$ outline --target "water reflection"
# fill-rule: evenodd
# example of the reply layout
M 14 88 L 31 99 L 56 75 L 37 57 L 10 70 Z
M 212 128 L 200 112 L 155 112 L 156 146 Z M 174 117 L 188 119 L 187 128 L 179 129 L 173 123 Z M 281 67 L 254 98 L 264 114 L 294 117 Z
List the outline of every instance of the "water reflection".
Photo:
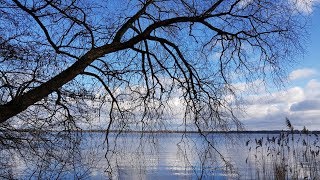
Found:
M 159 178 L 174 179 L 178 178 L 187 179 L 201 179 L 205 177 L 226 177 L 226 174 L 231 175 L 231 167 L 226 167 L 226 163 L 221 159 L 216 151 L 212 148 L 208 142 L 197 134 L 147 134 L 143 137 L 139 134 L 125 134 L 121 136 L 120 140 L 109 145 L 119 150 L 107 153 L 108 159 L 114 159 L 109 162 L 108 176 L 117 179 L 146 179 Z M 213 143 L 214 138 L 212 135 L 210 143 Z
M 218 153 L 210 146 L 221 144 L 217 140 L 222 138 L 218 137 L 210 136 L 210 144 L 198 134 L 186 134 L 174 133 L 170 134 L 136 133 L 126 133 L 120 134 L 114 133 L 110 133 L 106 142 L 104 133 L 84 133 L 66 132 L 58 134 L 53 132 L 49 133 L 38 134 L 37 138 L 41 138 L 41 141 L 33 138 L 31 133 L 23 133 L 24 135 L 29 137 L 27 142 L 19 142 L 13 143 L 11 147 L 7 147 L 3 146 L 0 153 L 1 159 L 1 167 L 0 172 L 2 177 L 10 179 L 85 179 L 89 178 L 94 179 L 151 179 L 155 178 L 176 179 L 201 179 L 205 177 L 224 177 L 232 175 L 231 168 L 226 166 L 226 163 L 220 158 Z
M 272 158 L 267 159 L 271 146 L 266 146 L 267 139 L 272 140 L 267 134 L 227 134 L 209 134 L 205 138 L 199 134 L 195 133 L 161 133 L 157 134 L 151 133 L 124 133 L 120 134 L 114 133 L 109 134 L 107 141 L 104 133 L 83 133 L 67 132 L 59 134 L 52 132 L 43 134 L 37 137 L 43 137 L 42 141 L 24 142 L 17 142 L 6 148 L 3 147 L 0 152 L 1 163 L 0 174 L 1 178 L 14 179 L 254 179 L 266 177 L 261 175 L 264 169 L 269 177 L 274 177 Z M 264 139 L 260 147 L 255 147 L 259 144 L 259 139 Z M 260 157 L 264 157 L 265 161 L 259 162 Z M 298 162 L 291 161 L 292 164 L 297 164 L 301 167 Z M 317 156 L 313 162 L 318 162 Z M 246 143 L 249 139 L 252 144 Z M 312 142 L 311 136 L 308 141 Z M 31 136 L 28 132 L 25 135 Z
M 11 179 L 60 179 L 71 178 L 80 179 L 89 177 L 90 173 L 91 165 L 94 160 L 90 151 L 90 147 L 85 147 L 82 145 L 81 134 L 73 132 L 48 132 L 44 133 L 36 132 L 18 132 L 9 134 L 12 135 L 4 141 L 2 141 L 0 152 L 1 163 L 2 167 L 0 173 L 2 178 Z

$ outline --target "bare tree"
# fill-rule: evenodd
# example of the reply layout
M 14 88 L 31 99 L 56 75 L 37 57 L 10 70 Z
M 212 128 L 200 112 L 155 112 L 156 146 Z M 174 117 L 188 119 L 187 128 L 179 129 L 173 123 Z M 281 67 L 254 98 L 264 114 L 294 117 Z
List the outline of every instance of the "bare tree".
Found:
M 36 1 L 0 1 L 1 24 L 0 39 L 1 53 L 0 120 L 1 124 L 11 124 L 14 120 L 25 126 L 54 128 L 76 127 L 82 119 L 87 119 L 92 115 L 96 119 L 103 114 L 108 114 L 108 130 L 117 118 L 120 126 L 125 128 L 133 117 L 141 119 L 137 123 L 148 124 L 147 119 L 153 119 L 150 123 L 161 126 L 161 122 L 154 119 L 162 119 L 173 97 L 179 98 L 184 109 L 184 119 L 191 119 L 197 129 L 208 128 L 227 128 L 230 123 L 239 127 L 240 124 L 232 114 L 234 102 L 228 100 L 234 93 L 233 82 L 245 81 L 249 82 L 270 76 L 276 78 L 280 76 L 283 69 L 293 53 L 300 48 L 298 39 L 303 33 L 303 24 L 293 1 L 246 1 L 242 0 L 188 1 L 181 0 L 155 1 L 90 2 L 77 0 L 63 1 L 54 0 Z M 106 109 L 102 114 L 100 109 Z
M 0 142 L 3 147 L 21 149 L 21 147 L 36 147 L 38 142 L 52 152 L 55 142 L 67 141 L 71 143 L 76 142 L 77 135 L 70 130 L 91 129 L 98 124 L 109 133 L 110 130 L 134 130 L 149 131 L 166 129 L 168 124 L 179 124 L 186 130 L 209 131 L 221 129 L 226 130 L 231 127 L 241 128 L 241 124 L 233 113 L 236 106 L 236 90 L 232 83 L 241 82 L 252 82 L 258 79 L 269 79 L 280 80 L 287 65 L 293 55 L 301 50 L 300 38 L 305 35 L 305 18 L 296 8 L 294 0 L 273 1 L 265 0 L 213 0 L 205 1 L 183 0 L 90 1 L 80 0 L 0 0 Z M 68 135 L 62 135 L 53 131 L 69 130 Z M 41 158 L 41 150 L 32 148 L 36 155 Z M 51 132 L 49 136 L 37 131 Z

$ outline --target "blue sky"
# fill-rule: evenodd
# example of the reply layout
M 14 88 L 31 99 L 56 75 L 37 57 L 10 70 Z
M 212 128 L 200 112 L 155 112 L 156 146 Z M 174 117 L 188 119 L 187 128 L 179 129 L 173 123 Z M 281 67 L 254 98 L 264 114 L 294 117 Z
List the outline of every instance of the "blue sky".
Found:
M 239 119 L 247 130 L 277 130 L 286 129 L 285 118 L 288 117 L 296 129 L 301 130 L 305 126 L 310 130 L 320 130 L 320 44 L 320 0 L 291 0 L 303 4 L 300 9 L 302 14 L 311 17 L 306 29 L 310 33 L 302 36 L 307 42 L 303 45 L 305 49 L 303 56 L 296 56 L 296 63 L 290 64 L 290 68 L 288 68 L 288 78 L 283 87 L 275 88 L 272 85 L 265 88 L 261 88 L 262 83 L 258 79 L 255 83 L 257 88 L 254 93 L 249 90 L 252 86 L 248 86 L 244 83 L 234 84 L 236 88 L 243 90 L 245 95 L 243 96 L 244 100 L 242 107 L 245 111 L 235 112 Z M 178 95 L 169 101 L 172 111 L 176 116 L 173 118 L 168 116 L 173 125 L 172 127 L 180 126 L 182 122 L 184 109 L 180 102 Z M 107 123 L 102 118 L 96 122 L 97 126 L 102 126 L 106 127 L 104 123 Z M 306 1 L 310 2 L 308 6 L 304 6 Z
M 304 125 L 310 130 L 320 130 L 320 0 L 314 0 L 307 13 L 310 14 L 310 25 L 308 31 L 310 34 L 305 36 L 307 40 L 307 44 L 305 44 L 305 54 L 297 59 L 296 62 L 288 73 L 289 74 L 288 81 L 283 88 L 269 92 L 262 90 L 250 95 L 246 97 L 250 103 L 246 105 L 247 112 L 240 119 L 248 130 L 273 129 L 285 129 L 285 117 L 289 118 L 296 129 L 302 129 Z

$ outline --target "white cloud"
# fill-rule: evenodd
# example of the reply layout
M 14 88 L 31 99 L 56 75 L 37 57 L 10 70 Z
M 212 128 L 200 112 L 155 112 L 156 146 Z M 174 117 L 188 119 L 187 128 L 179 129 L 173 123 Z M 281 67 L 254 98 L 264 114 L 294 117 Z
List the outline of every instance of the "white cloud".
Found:
M 231 84 L 232 86 L 232 88 L 234 88 L 236 92 L 240 92 L 243 93 L 250 95 L 253 93 L 257 94 L 260 93 L 265 93 L 267 88 L 266 89 L 267 82 L 261 79 L 257 79 L 257 80 L 250 82 L 240 82 Z
M 246 6 L 252 2 L 252 0 L 241 0 L 240 3 L 241 8 L 242 7 Z
M 309 81 L 306 86 L 305 91 L 306 94 L 308 98 L 313 99 L 319 98 L 320 100 L 320 82 L 318 80 L 314 79 L 313 79 Z
M 285 117 L 289 118 L 296 129 L 302 129 L 304 125 L 310 130 L 320 130 L 320 82 L 315 79 L 311 79 L 303 88 L 298 86 L 290 88 L 285 91 L 278 91 L 271 93 L 263 93 L 247 96 L 244 106 L 246 109 L 247 114 L 241 120 L 245 125 L 247 129 L 252 130 L 272 130 L 276 129 L 278 130 L 285 129 Z
M 286 90 L 280 90 L 271 92 L 267 92 L 264 86 L 264 82 L 260 80 L 256 80 L 250 84 L 240 83 L 233 84 L 233 87 L 244 94 L 243 99 L 239 104 L 243 107 L 246 113 L 244 114 L 240 112 L 235 112 L 248 130 L 276 130 L 286 129 L 285 122 L 285 117 L 288 117 L 296 129 L 302 129 L 304 125 L 310 130 L 320 130 L 320 81 L 316 79 L 312 79 L 307 82 L 305 86 L 299 86 L 291 87 Z M 168 128 L 174 128 L 178 129 L 182 122 L 184 107 L 179 97 L 182 92 L 176 91 L 173 98 L 168 101 L 169 109 L 165 109 L 165 116 L 168 117 Z M 305 71 L 310 73 L 316 70 L 304 69 L 294 71 L 295 78 L 310 77 L 305 75 Z M 101 126 L 108 122 L 102 118 L 101 120 L 94 123 Z M 229 101 L 234 101 L 233 96 L 228 97 Z
M 313 76 L 317 74 L 317 71 L 313 69 L 308 68 L 304 68 L 302 69 L 298 69 L 291 72 L 289 76 L 289 80 L 293 80 L 292 81 L 294 80 L 307 78 Z
M 302 100 L 305 98 L 305 94 L 303 89 L 299 87 L 294 87 L 287 90 L 274 92 L 275 93 L 268 93 L 257 95 L 252 96 L 250 100 L 251 100 L 251 103 L 258 104 L 264 104 L 268 105 L 286 103 L 294 103 Z
M 298 12 L 308 14 L 312 13 L 315 5 L 319 3 L 320 3 L 320 0 L 290 0 L 288 1 L 292 4 L 292 8 L 296 10 Z M 240 2 L 240 6 L 243 7 L 247 6 L 248 5 L 254 1 L 252 0 L 241 0 Z
M 315 5 L 320 2 L 320 0 L 291 0 L 291 1 L 294 5 L 297 11 L 303 13 L 309 14 L 312 13 Z

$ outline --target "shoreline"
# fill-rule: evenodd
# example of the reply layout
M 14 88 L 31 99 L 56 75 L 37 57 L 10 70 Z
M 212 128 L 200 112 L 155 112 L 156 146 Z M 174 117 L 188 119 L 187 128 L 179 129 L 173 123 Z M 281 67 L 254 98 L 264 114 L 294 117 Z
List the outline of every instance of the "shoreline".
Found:
M 191 133 L 189 134 L 195 133 L 199 133 L 199 131 L 189 131 L 169 130 L 164 130 L 150 131 L 130 130 L 108 130 L 110 131 L 97 129 L 95 130 L 70 130 L 72 131 L 65 130 L 61 130 L 61 131 L 57 130 L 53 130 L 47 131 L 32 129 L 17 129 L 13 131 L 20 132 L 70 132 L 91 133 L 142 133 L 146 134 L 157 133 L 163 134 L 176 133 L 180 134 L 187 133 Z M 228 131 L 201 131 L 201 133 L 206 134 L 278 134 L 282 133 L 299 134 L 320 134 L 320 131 L 309 131 L 305 132 L 297 130 L 292 131 L 290 130 L 247 130 L 239 131 L 232 130 Z

